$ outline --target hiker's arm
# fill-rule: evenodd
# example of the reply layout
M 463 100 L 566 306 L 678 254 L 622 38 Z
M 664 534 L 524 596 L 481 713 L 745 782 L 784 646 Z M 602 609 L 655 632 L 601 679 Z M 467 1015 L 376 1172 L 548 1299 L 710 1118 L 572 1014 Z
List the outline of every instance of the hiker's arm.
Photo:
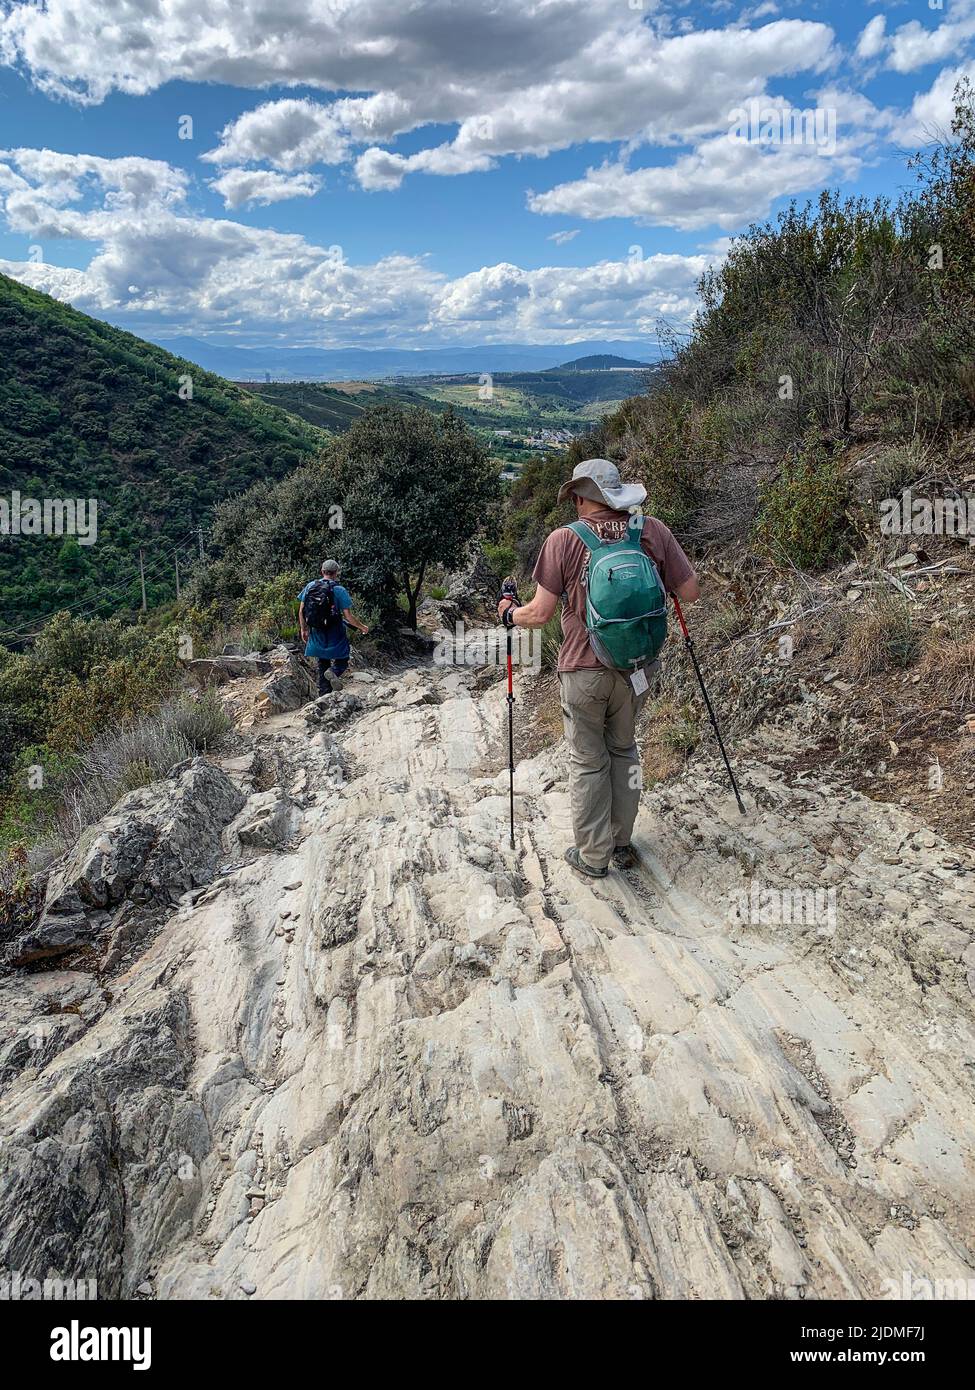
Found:
M 542 627 L 554 615 L 560 597 L 538 584 L 533 598 L 528 604 L 514 607 L 513 624 L 520 627 L 531 628 Z M 503 615 L 506 608 L 512 606 L 513 601 L 503 599 L 498 607 L 499 617 Z
M 305 619 L 304 604 L 302 600 L 299 610 L 299 628 L 302 639 L 307 643 L 309 636 L 309 630 Z
M 697 601 L 701 595 L 700 585 L 696 574 L 693 574 L 675 589 L 675 594 L 682 605 L 690 605 Z
M 355 628 L 364 635 L 369 633 L 369 627 L 361 623 L 353 617 L 351 608 L 342 611 L 343 620 L 346 624 Z

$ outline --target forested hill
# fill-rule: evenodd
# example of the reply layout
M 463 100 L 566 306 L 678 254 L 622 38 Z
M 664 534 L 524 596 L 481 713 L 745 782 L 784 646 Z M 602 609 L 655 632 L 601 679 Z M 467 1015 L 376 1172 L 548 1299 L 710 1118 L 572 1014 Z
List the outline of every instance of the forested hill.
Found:
M 185 574 L 196 550 L 195 526 L 206 522 L 213 504 L 263 478 L 278 478 L 319 449 L 326 437 L 312 426 L 199 367 L 0 275 L 0 529 L 6 533 L 14 491 L 27 500 L 97 498 L 97 541 L 89 546 L 64 536 L 0 534 L 0 641 L 37 623 L 45 615 L 68 606 L 106 615 L 140 605 L 138 551 L 143 546 L 149 605 L 163 601 L 175 593 L 175 556 L 180 555 Z

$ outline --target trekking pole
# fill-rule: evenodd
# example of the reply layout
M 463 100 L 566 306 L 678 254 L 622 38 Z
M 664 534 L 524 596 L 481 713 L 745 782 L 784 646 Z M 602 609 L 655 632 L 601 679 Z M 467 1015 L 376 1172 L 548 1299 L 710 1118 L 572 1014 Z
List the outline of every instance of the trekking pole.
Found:
M 509 794 L 510 848 L 515 849 L 514 816 L 514 792 L 513 707 L 514 703 L 513 684 L 512 627 L 506 624 L 507 688 L 508 721 L 509 769 Z M 517 605 L 518 599 L 514 581 L 506 580 L 502 585 L 501 598 L 512 598 Z
M 714 709 L 707 691 L 699 665 L 693 643 L 677 595 L 671 594 L 678 619 L 699 684 L 736 799 L 739 810 L 742 815 L 747 814 L 724 744 Z
M 513 707 L 514 703 L 513 686 L 512 641 L 512 631 L 510 627 L 506 630 L 507 644 L 507 684 L 509 763 L 509 802 L 510 824 L 510 848 L 515 849 L 514 818 L 514 791 L 513 787 L 514 767 L 513 738 Z

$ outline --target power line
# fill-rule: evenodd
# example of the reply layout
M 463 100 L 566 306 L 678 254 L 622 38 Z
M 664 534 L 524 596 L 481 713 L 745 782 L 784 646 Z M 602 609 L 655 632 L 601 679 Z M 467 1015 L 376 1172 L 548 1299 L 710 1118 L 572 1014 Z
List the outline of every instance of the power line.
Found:
M 128 579 L 110 586 L 104 586 L 74 603 L 59 608 L 36 626 L 22 632 L 12 629 L 0 631 L 0 642 L 9 638 L 28 639 L 37 636 L 52 618 L 61 613 L 77 613 L 79 609 L 96 602 L 101 597 L 117 594 L 121 590 L 131 587 L 135 580 Z M 150 578 L 158 578 L 160 571 L 159 567 L 169 560 L 174 553 L 190 544 L 196 545 L 198 539 L 202 540 L 202 535 L 198 535 L 202 528 L 195 528 L 150 561 L 148 567 Z M 89 612 L 78 616 L 95 616 Z M 168 569 L 168 562 L 164 567 Z

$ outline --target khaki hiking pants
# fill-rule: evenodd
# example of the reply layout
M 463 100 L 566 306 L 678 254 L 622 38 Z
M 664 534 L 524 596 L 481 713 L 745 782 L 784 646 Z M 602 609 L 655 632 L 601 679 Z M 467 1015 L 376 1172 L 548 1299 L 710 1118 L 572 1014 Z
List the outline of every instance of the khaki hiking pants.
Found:
M 635 740 L 635 719 L 647 695 L 636 696 L 627 675 L 608 668 L 559 673 L 564 730 L 570 753 L 570 797 L 575 843 L 585 861 L 595 868 L 608 866 L 615 847 L 629 844 L 640 798 L 640 762 Z

